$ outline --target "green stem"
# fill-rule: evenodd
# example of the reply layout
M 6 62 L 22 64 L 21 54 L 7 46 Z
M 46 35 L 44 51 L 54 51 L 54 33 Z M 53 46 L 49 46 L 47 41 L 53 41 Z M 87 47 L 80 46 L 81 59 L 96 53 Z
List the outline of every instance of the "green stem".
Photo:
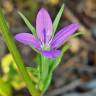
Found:
M 44 81 L 48 72 L 47 67 L 46 57 L 42 56 L 41 57 L 42 59 L 41 60 L 42 64 L 41 62 L 41 76 L 43 81 Z
M 48 63 L 48 59 L 45 57 L 41 55 L 41 59 L 40 72 L 41 70 L 40 79 L 40 86 L 39 84 L 40 88 L 41 92 L 42 91 L 43 94 L 45 90 L 45 84 L 48 73 L 49 66 Z
M 3 14 L 2 10 L 0 8 L 0 30 L 4 38 L 9 50 L 12 55 L 14 59 L 21 74 L 27 86 L 29 91 L 32 96 L 41 96 L 41 93 L 37 90 L 36 89 L 28 73 L 27 72 L 26 68 L 24 67 L 24 63 L 22 58 L 20 54 L 19 53 L 19 52 L 15 44 L 14 39 L 8 28 L 7 23 L 6 25 L 6 21 Z

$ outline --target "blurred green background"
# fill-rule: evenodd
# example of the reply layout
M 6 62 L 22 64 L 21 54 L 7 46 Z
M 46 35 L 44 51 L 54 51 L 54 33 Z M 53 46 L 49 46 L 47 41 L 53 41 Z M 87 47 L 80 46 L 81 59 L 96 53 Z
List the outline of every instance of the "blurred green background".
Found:
M 84 35 L 74 38 L 68 41 L 72 46 L 71 46 L 70 50 L 66 52 L 66 53 L 63 57 L 61 63 L 58 67 L 54 73 L 52 81 L 50 87 L 46 93 L 45 92 L 45 96 L 96 96 L 96 0 L 0 0 L 0 6 L 4 12 L 5 15 L 8 22 L 7 22 L 9 26 L 11 33 L 12 31 L 13 36 L 18 33 L 23 32 L 30 32 L 24 23 L 21 19 L 17 12 L 20 11 L 28 18 L 31 23 L 35 26 L 35 22 L 37 13 L 39 9 L 43 7 L 47 9 L 51 16 L 53 21 L 62 4 L 65 4 L 64 14 L 63 14 L 59 24 L 59 26 L 58 30 L 64 26 L 69 24 L 73 22 L 78 22 L 82 25 L 81 26 L 78 31 L 79 31 L 85 34 Z M 7 48 L 3 38 L 1 34 L 0 35 L 0 96 L 30 96 L 27 89 L 25 84 L 22 79 L 22 78 L 19 74 L 18 70 L 12 57 Z M 34 67 L 35 65 L 34 58 L 35 60 L 36 55 L 31 48 L 25 45 L 16 42 L 17 45 L 19 50 L 23 57 L 26 65 L 24 66 L 29 67 Z

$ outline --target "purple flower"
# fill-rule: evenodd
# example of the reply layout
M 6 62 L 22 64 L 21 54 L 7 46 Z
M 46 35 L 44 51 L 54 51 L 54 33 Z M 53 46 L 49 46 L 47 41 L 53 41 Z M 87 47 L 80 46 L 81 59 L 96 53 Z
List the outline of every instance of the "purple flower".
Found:
M 38 14 L 36 20 L 36 29 L 37 37 L 36 37 L 29 33 L 21 33 L 16 35 L 15 38 L 18 41 L 24 44 L 26 44 L 30 45 L 37 50 L 43 55 L 48 58 L 57 58 L 55 57 L 59 56 L 60 52 L 60 50 L 56 50 L 63 44 L 64 44 L 65 41 L 68 40 L 68 39 L 79 27 L 80 26 L 79 23 L 74 23 L 67 26 L 63 28 L 53 37 L 52 32 L 53 32 L 52 21 L 47 11 L 43 8 L 38 12 Z

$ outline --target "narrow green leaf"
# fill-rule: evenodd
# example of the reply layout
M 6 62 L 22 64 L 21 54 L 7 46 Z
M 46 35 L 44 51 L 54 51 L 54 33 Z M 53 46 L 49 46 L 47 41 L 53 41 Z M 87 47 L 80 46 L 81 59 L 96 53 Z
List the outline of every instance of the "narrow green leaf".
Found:
M 34 36 L 36 36 L 36 31 L 34 27 L 33 25 L 32 27 L 32 25 L 24 15 L 20 12 L 18 12 L 18 13 L 24 21 L 27 26 Z
M 58 26 L 58 24 L 60 20 L 62 14 L 64 10 L 64 4 L 63 4 L 60 9 L 53 23 L 53 37 L 55 33 Z
M 78 33 L 73 34 L 69 39 L 76 37 L 80 35 L 81 35 L 85 34 L 81 32 L 76 32 Z
M 23 79 L 24 79 L 28 89 L 29 89 L 31 95 L 34 96 L 40 96 L 41 93 L 38 91 L 36 89 L 27 71 L 25 67 L 24 66 L 24 62 L 18 50 L 14 41 L 14 39 L 11 33 L 12 32 L 10 32 L 5 19 L 4 16 L 3 12 L 2 11 L 0 7 L 0 30 L 4 39 L 7 46 L 14 59 L 14 61 L 15 61 L 20 73 L 22 74 Z

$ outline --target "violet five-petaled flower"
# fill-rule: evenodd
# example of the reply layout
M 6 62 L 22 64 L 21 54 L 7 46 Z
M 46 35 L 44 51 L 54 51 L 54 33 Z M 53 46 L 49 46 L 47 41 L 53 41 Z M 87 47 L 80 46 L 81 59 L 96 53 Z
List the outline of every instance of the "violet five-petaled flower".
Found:
M 42 55 L 48 58 L 55 58 L 59 56 L 60 54 L 60 50 L 56 50 L 63 44 L 64 44 L 65 41 L 79 28 L 80 24 L 78 23 L 74 23 L 67 26 L 63 28 L 53 37 L 52 33 L 53 33 L 52 21 L 47 11 L 43 8 L 41 9 L 40 10 L 37 15 L 36 22 L 36 30 L 37 38 L 31 34 L 29 33 L 20 33 L 15 36 L 15 39 L 20 42 L 24 44 L 32 45 L 35 49 L 39 51 Z

